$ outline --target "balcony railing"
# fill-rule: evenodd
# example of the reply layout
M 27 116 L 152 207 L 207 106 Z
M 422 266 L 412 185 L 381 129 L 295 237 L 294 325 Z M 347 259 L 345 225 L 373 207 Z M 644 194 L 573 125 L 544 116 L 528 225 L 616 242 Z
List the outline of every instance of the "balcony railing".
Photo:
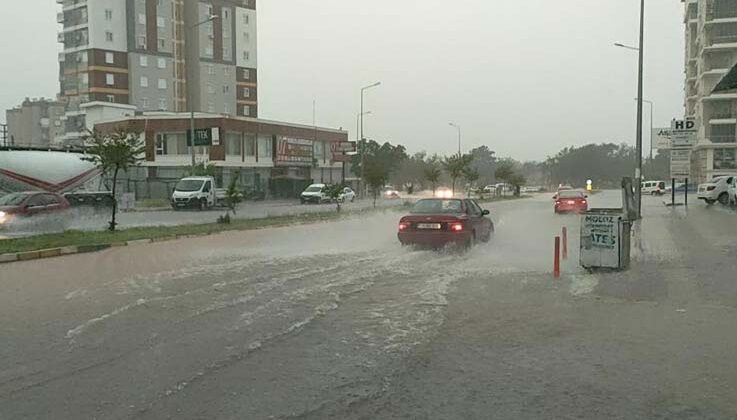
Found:
M 722 44 L 737 43 L 737 34 L 735 35 L 716 35 L 711 37 L 712 45 L 717 44 Z
M 716 136 L 712 136 L 708 137 L 711 142 L 714 143 L 722 144 L 729 143 L 736 143 L 737 141 L 737 137 L 734 135 L 714 135 Z

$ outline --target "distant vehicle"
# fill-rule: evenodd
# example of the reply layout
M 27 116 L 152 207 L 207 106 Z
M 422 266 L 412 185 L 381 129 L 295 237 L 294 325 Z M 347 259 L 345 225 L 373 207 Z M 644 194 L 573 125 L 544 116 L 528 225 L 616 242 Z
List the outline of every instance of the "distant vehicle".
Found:
M 435 194 L 434 194 L 436 198 L 452 198 L 453 196 L 453 191 L 449 188 L 446 187 L 436 188 Z
M 561 184 L 558 188 L 556 193 L 553 197 L 554 200 L 558 200 L 557 199 L 559 195 L 562 191 L 571 191 L 575 189 L 573 187 L 569 185 L 565 185 Z
M 68 193 L 64 194 L 64 198 L 69 202 L 70 206 L 75 207 L 107 208 L 112 208 L 115 200 L 110 192 L 103 191 L 99 192 L 82 192 Z
M 570 190 L 564 190 L 556 194 L 554 209 L 556 214 L 573 212 L 578 213 L 582 213 L 588 211 L 588 202 L 587 200 L 588 196 L 584 193 L 580 191 Z
M 521 193 L 537 193 L 542 191 L 542 187 L 536 186 L 526 186 L 521 188 Z
M 404 245 L 416 245 L 437 248 L 449 245 L 457 245 L 469 247 L 477 241 L 488 242 L 494 231 L 494 224 L 488 216 L 490 212 L 481 208 L 475 200 L 469 199 L 448 199 L 435 198 L 418 200 L 408 215 L 401 218 L 398 228 L 398 239 Z
M 45 215 L 66 213 L 70 208 L 70 203 L 62 196 L 55 193 L 33 191 L 35 192 L 23 192 L 13 193 L 0 197 L 0 228 L 9 227 L 20 218 L 28 218 Z
M 223 205 L 226 193 L 225 189 L 221 189 L 215 188 L 215 181 L 214 177 L 208 176 L 200 176 L 198 177 L 187 177 L 180 180 L 175 187 L 174 191 L 171 198 L 171 205 L 175 210 L 183 208 L 195 208 L 200 210 Z
M 354 202 L 356 197 L 356 193 L 350 188 L 349 187 L 345 187 L 338 200 L 341 202 Z
M 704 201 L 709 205 L 716 203 L 717 201 L 724 205 L 729 205 L 729 189 L 735 180 L 735 177 L 729 176 L 716 177 L 710 182 L 698 185 L 697 198 Z
M 388 186 L 383 189 L 382 194 L 383 197 L 389 199 L 399 199 L 400 197 L 399 191 L 394 188 L 395 187 Z
M 655 196 L 657 195 L 661 195 L 665 194 L 668 189 L 665 181 L 646 181 L 642 183 L 641 192 L 643 194 L 647 194 Z
M 300 196 L 300 200 L 301 204 L 306 204 L 310 203 L 315 204 L 319 204 L 326 203 L 330 201 L 330 199 L 324 191 L 326 184 L 312 184 L 303 191 Z

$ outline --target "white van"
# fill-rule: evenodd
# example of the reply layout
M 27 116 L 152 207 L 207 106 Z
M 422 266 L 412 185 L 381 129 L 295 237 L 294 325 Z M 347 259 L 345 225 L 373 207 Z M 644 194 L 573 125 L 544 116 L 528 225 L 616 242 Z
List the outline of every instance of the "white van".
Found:
M 215 188 L 215 179 L 210 176 L 202 176 L 200 177 L 187 177 L 180 180 L 177 184 L 171 198 L 171 204 L 174 209 L 187 208 L 197 208 L 201 210 L 219 205 L 221 205 L 225 197 L 225 190 Z
M 647 194 L 655 196 L 657 195 L 661 195 L 665 194 L 667 189 L 665 181 L 646 181 L 642 183 L 641 194 Z

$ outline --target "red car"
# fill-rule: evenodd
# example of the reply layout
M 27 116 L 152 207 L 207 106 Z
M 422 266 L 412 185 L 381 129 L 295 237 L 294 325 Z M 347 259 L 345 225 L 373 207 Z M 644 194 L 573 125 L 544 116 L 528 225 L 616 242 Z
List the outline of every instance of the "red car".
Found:
M 17 193 L 13 193 L 0 197 L 0 228 L 11 224 L 15 219 L 64 212 L 70 208 L 69 202 L 62 196 L 58 194 L 46 192 L 21 192 Z
M 402 217 L 398 227 L 398 239 L 404 245 L 414 245 L 438 248 L 448 245 L 470 246 L 476 241 L 489 242 L 495 226 L 489 217 L 489 211 L 481 208 L 475 200 L 467 199 L 450 199 L 434 198 L 420 200 L 415 204 L 409 215 Z
M 554 209 L 556 214 L 561 213 L 566 213 L 571 212 L 582 213 L 588 211 L 588 203 L 587 198 L 589 197 L 580 191 L 567 190 L 561 191 L 554 197 L 555 201 L 555 205 Z

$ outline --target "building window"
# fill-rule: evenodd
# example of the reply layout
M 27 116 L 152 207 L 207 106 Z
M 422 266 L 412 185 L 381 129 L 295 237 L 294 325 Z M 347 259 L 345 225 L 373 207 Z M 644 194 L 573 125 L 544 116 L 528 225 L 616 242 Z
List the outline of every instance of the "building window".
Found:
M 160 98 L 159 101 L 159 109 L 165 111 L 168 109 L 168 102 L 166 98 Z
M 165 69 L 166 67 L 166 60 L 163 58 L 158 58 L 158 68 L 161 69 Z
M 113 42 L 113 33 L 110 31 L 105 31 L 106 41 L 111 42 Z
M 229 11 L 226 9 L 223 10 L 224 14 L 224 18 L 227 19 L 229 18 Z
M 111 103 L 115 103 L 115 96 L 113 95 L 107 95 L 106 97 L 107 101 Z
M 147 40 L 145 36 L 139 36 L 137 40 L 137 47 L 140 49 L 146 49 L 147 47 Z
M 157 134 L 156 137 L 156 155 L 164 155 L 168 154 L 166 136 L 163 134 Z
M 214 94 L 215 92 L 214 86 L 210 83 L 208 83 L 208 93 L 210 94 Z
M 213 47 L 211 46 L 209 46 L 205 48 L 205 55 L 208 57 L 212 57 L 213 55 Z
M 254 157 L 255 155 L 255 140 L 254 136 L 246 135 L 244 140 L 245 146 L 245 156 L 249 156 Z
M 106 9 L 105 12 L 105 19 L 109 21 L 111 21 L 113 17 L 113 11 L 110 9 Z
M 250 70 L 248 69 L 242 69 L 242 78 L 246 80 L 249 80 L 250 78 Z
M 148 98 L 144 97 L 142 98 L 141 99 L 141 106 L 143 109 L 147 109 L 149 105 L 149 103 Z
M 86 52 L 79 52 L 77 56 L 77 62 L 80 63 L 87 63 L 88 61 L 88 53 Z
M 320 141 L 316 141 L 315 143 L 314 141 L 314 158 L 319 160 L 323 160 L 323 162 L 325 157 L 324 154 L 325 150 L 325 146 L 324 142 Z
M 80 80 L 81 84 L 85 86 L 89 84 L 89 73 L 81 73 Z
M 148 77 L 144 76 L 141 76 L 140 81 L 140 86 L 143 87 L 148 87 L 149 85 Z
M 250 16 L 246 13 L 244 13 L 243 18 L 245 24 L 248 25 L 250 23 L 249 20 Z
M 258 154 L 260 158 L 265 158 L 272 159 L 272 140 L 271 136 L 263 136 L 259 135 L 258 138 Z
M 246 42 L 250 42 L 250 34 L 248 32 L 244 32 L 244 41 Z
M 230 114 L 230 107 L 227 103 L 225 104 L 224 105 L 224 113 L 226 114 Z
M 250 52 L 248 51 L 243 51 L 243 59 L 245 60 L 249 60 L 250 58 Z
M 158 47 L 161 51 L 162 50 L 166 48 L 166 40 L 161 38 L 159 38 L 158 41 Z
M 210 65 L 208 67 L 208 74 L 212 76 L 213 75 L 215 75 L 215 70 L 214 66 Z
M 223 93 L 225 94 L 229 93 L 229 87 L 228 85 L 224 85 L 223 88 Z
M 108 64 L 114 64 L 114 54 L 111 52 L 106 52 L 105 55 L 105 62 Z
M 148 65 L 148 57 L 146 56 L 140 56 L 139 59 L 139 63 L 141 67 L 147 67 Z
M 224 77 L 229 77 L 231 72 L 230 73 L 230 69 L 229 67 L 225 67 L 223 70 Z
M 242 110 L 242 114 L 245 116 L 250 116 L 250 106 L 248 105 L 243 105 Z
M 246 98 L 250 98 L 250 88 L 246 87 L 247 88 L 243 88 L 243 96 Z
M 714 163 L 713 165 L 715 170 L 732 170 L 737 169 L 737 149 L 714 149 Z
M 164 17 L 158 16 L 157 19 L 157 27 L 160 28 L 165 28 L 165 21 Z
M 167 80 L 165 79 L 160 78 L 159 80 L 158 78 L 158 88 L 161 89 L 167 89 Z
M 109 86 L 113 86 L 115 83 L 115 78 L 113 74 L 108 74 L 110 73 L 106 74 L 106 84 Z
M 235 156 L 241 156 L 242 150 L 242 133 L 227 133 L 225 136 L 226 155 Z
M 213 102 L 208 102 L 208 108 L 207 106 L 208 112 L 213 113 L 215 112 L 215 107 Z
M 142 13 L 139 13 L 138 16 L 138 23 L 142 25 L 146 25 L 146 15 Z

